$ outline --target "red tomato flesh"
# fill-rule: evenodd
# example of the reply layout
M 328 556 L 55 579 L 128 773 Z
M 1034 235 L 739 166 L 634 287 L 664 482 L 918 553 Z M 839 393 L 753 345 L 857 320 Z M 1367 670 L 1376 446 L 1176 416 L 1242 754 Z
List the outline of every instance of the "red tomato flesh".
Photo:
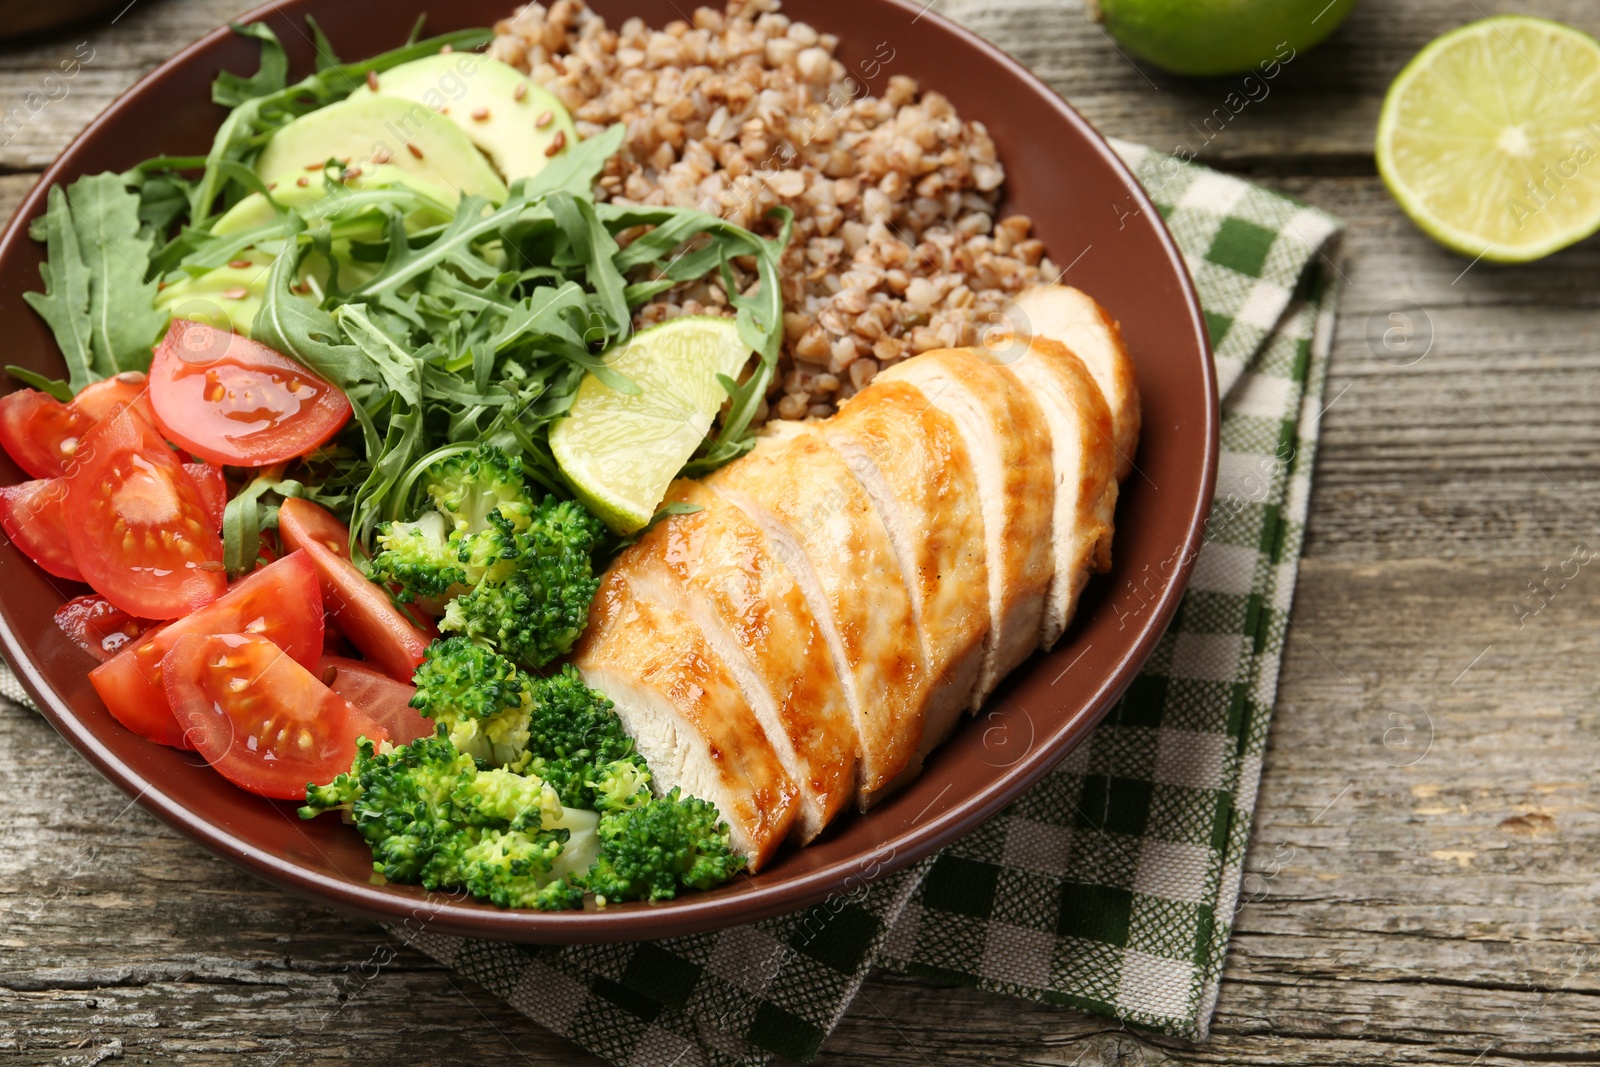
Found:
M 204 463 L 187 463 L 182 465 L 193 481 L 200 496 L 202 505 L 210 521 L 210 528 L 220 531 L 222 525 L 227 498 L 226 484 L 222 470 L 218 467 Z
M 77 645 L 100 662 L 108 661 L 147 631 L 158 624 L 150 620 L 132 617 L 98 595 L 87 595 L 74 598 L 61 606 L 54 615 L 57 625 Z
M 44 478 L 0 488 L 0 526 L 15 545 L 40 567 L 52 575 L 78 582 L 87 580 L 75 561 L 68 539 L 68 533 L 63 505 L 67 494 L 66 481 L 60 478 Z
M 318 668 L 319 676 L 324 683 L 386 730 L 394 744 L 407 744 L 416 739 L 433 735 L 435 724 L 409 705 L 417 690 L 414 686 L 394 680 L 361 661 L 335 655 L 324 654 Z
M 190 614 L 226 591 L 221 538 L 205 506 L 202 493 L 154 427 L 129 405 L 95 426 L 82 442 L 67 482 L 65 514 L 71 552 L 86 580 L 101 595 L 132 615 L 158 620 Z
M 308 782 L 325 783 L 351 768 L 358 739 L 389 740 L 384 730 L 265 637 L 237 634 L 204 636 L 191 634 L 179 638 L 162 662 L 168 699 L 192 746 L 225 778 L 250 792 L 277 799 L 304 799 Z
M 290 359 L 254 341 L 199 323 L 175 318 L 155 352 L 150 372 L 150 400 L 156 423 L 171 442 L 201 458 L 220 465 L 260 467 L 298 457 L 324 444 L 349 420 L 352 410 L 342 391 Z
M 147 397 L 148 379 L 145 373 L 137 371 L 129 371 L 90 384 L 80 390 L 69 406 L 87 415 L 97 422 L 109 416 L 118 404 L 127 403 L 135 405 L 146 419 L 152 419 Z
M 0 444 L 18 465 L 33 478 L 51 478 L 63 476 L 78 447 L 95 425 L 96 420 L 86 413 L 37 390 L 23 389 L 0 397 Z
M 316 572 L 304 554 L 292 554 L 240 579 L 221 597 L 192 615 L 155 630 L 89 673 L 90 681 L 115 719 L 141 736 L 172 747 L 185 747 L 183 732 L 169 708 L 160 665 L 178 639 L 188 634 L 251 633 L 270 639 L 303 666 L 314 667 L 323 653 L 323 610 Z
M 80 443 L 96 423 L 107 417 L 119 403 L 133 403 L 148 420 L 151 411 L 145 400 L 146 374 L 131 371 L 87 385 L 70 404 L 65 404 L 42 392 L 30 389 L 19 390 L 0 398 L 0 444 L 19 466 L 35 478 L 59 477 L 68 473 Z
M 347 556 L 348 530 L 337 518 L 315 504 L 301 499 L 288 499 L 279 507 L 278 529 L 286 547 L 303 551 L 314 564 L 321 581 L 324 600 L 339 629 L 360 649 L 369 663 L 397 681 L 409 682 L 431 639 L 403 616 L 380 586 L 368 580 Z

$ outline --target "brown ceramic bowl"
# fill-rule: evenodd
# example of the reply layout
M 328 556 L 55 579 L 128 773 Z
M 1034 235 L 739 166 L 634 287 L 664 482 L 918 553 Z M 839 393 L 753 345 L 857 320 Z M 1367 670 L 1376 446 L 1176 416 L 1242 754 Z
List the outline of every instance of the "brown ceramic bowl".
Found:
M 1113 574 L 1092 583 L 1071 632 L 1056 650 L 1020 668 L 979 719 L 967 723 L 935 754 L 918 780 L 867 815 L 846 817 L 810 848 L 789 850 L 761 874 L 668 903 L 559 914 L 505 910 L 372 881 L 369 851 L 355 833 L 333 817 L 302 823 L 290 804 L 269 802 L 234 788 L 194 756 L 149 743 L 113 722 L 85 677 L 92 664 L 51 622 L 56 606 L 83 589 L 52 580 L 8 544 L 1 547 L 0 639 L 20 678 L 57 729 L 105 775 L 172 827 L 274 884 L 378 920 L 423 922 L 436 932 L 528 942 L 605 941 L 679 935 L 742 923 L 811 905 L 914 862 L 981 824 L 1044 775 L 1096 724 L 1149 656 L 1177 608 L 1210 504 L 1217 456 L 1217 394 L 1203 320 L 1180 255 L 1151 204 L 1108 146 L 1081 117 L 1013 60 L 928 10 L 905 0 L 786 0 L 786 12 L 841 36 L 840 58 L 879 91 L 889 74 L 908 74 L 951 98 L 963 116 L 985 122 L 1008 170 L 1006 209 L 1031 215 L 1056 262 L 1072 265 L 1065 279 L 1096 296 L 1122 323 L 1142 381 L 1145 427 L 1136 472 L 1122 488 Z M 38 286 L 39 248 L 26 237 L 26 222 L 44 211 L 46 187 L 91 172 L 122 169 L 150 155 L 203 153 L 223 113 L 209 102 L 209 83 L 219 70 L 253 71 L 256 47 L 220 28 L 163 65 L 97 118 L 48 171 L 0 239 L 0 320 L 5 323 L 8 361 L 57 375 L 62 362 L 46 328 L 21 297 Z M 302 71 L 312 60 L 301 17 L 313 13 L 343 55 L 360 57 L 401 44 L 420 13 L 430 11 L 429 31 L 489 24 L 509 11 L 513 0 L 391 0 L 380 7 L 327 0 L 286 0 L 245 17 L 270 22 Z M 637 14 L 656 26 L 682 15 L 675 0 L 591 0 L 611 20 Z M 16 482 L 23 474 L 0 457 L 0 483 Z

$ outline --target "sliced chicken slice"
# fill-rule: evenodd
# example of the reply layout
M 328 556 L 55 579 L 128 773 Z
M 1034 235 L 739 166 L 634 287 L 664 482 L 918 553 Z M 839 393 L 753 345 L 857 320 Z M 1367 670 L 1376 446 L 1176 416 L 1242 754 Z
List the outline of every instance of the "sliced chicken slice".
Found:
M 703 484 L 740 508 L 764 532 L 775 555 L 795 578 L 820 625 L 860 739 L 857 797 L 863 811 L 896 784 L 897 777 L 911 765 L 922 734 L 922 709 L 929 674 L 918 641 L 908 639 L 915 627 L 911 603 L 888 534 L 866 494 L 842 461 L 817 435 L 796 428 L 785 435 L 765 438 L 746 456 L 709 476 Z
M 607 575 L 592 606 L 588 627 L 572 658 L 587 684 L 610 697 L 627 732 L 650 767 L 659 793 L 675 788 L 714 804 L 728 824 L 732 847 L 746 858 L 752 873 L 766 862 L 788 834 L 797 812 L 797 785 L 786 771 L 725 663 L 688 616 L 663 603 L 658 581 L 629 558 L 621 559 Z
M 873 384 L 845 404 L 838 415 L 817 426 L 817 432 L 842 457 L 866 491 L 885 527 L 910 593 L 912 612 L 931 679 L 918 755 L 923 758 L 949 735 L 976 688 L 989 626 L 988 579 L 980 498 L 971 459 L 956 424 L 909 383 L 889 381 Z
M 1091 573 L 1108 571 L 1118 484 L 1114 477 L 1116 454 L 1112 442 L 1111 415 L 1100 390 L 1084 363 L 1061 343 L 1044 338 L 985 338 L 986 347 L 974 350 L 992 361 L 999 361 L 1026 385 L 1040 404 L 1050 430 L 1055 472 L 1055 504 L 1053 520 L 1054 571 L 1041 629 L 1041 645 L 1047 650 L 1056 644 L 1075 612 L 1077 600 Z
M 821 627 L 790 571 L 773 554 L 766 536 L 739 508 L 695 482 L 681 479 L 670 487 L 666 501 L 694 505 L 701 510 L 668 518 L 650 530 L 630 552 L 630 565 L 656 569 L 677 593 L 670 604 L 690 617 L 726 663 L 781 762 L 799 787 L 800 812 L 793 829 L 802 843 L 814 838 L 854 796 L 858 735 Z
M 1046 597 L 1053 571 L 1052 536 L 1055 479 L 1049 427 L 1039 405 L 1015 375 L 968 350 L 945 349 L 928 352 L 880 372 L 878 380 L 913 384 L 932 405 L 949 416 L 958 428 L 976 472 L 986 554 L 991 628 L 985 642 L 983 662 L 970 705 L 975 711 L 997 684 L 1038 646 Z
M 1117 456 L 1115 475 L 1120 482 L 1131 472 L 1142 420 L 1136 371 L 1124 343 L 1118 323 L 1091 297 L 1070 286 L 1046 285 L 1025 289 L 1016 300 L 1016 331 L 1049 338 L 1062 343 L 1082 360 L 1099 386 L 1109 408 Z

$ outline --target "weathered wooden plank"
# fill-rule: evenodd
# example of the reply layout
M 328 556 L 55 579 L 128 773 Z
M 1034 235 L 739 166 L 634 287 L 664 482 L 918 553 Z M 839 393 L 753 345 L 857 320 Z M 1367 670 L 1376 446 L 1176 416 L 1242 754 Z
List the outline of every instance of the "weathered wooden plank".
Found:
M 1452 0 L 1409 0 L 1405 4 L 1369 3 L 1358 6 L 1345 25 L 1323 46 L 1288 60 L 1272 79 L 1246 83 L 1243 77 L 1197 80 L 1174 77 L 1126 58 L 1084 14 L 1081 3 L 1048 3 L 1036 0 L 941 0 L 937 7 L 999 44 L 1041 75 L 1105 132 L 1172 150 L 1188 147 L 1203 160 L 1230 167 L 1295 160 L 1312 172 L 1322 160 L 1370 159 L 1373 130 L 1384 91 L 1408 59 L 1439 32 L 1487 14 L 1509 9 L 1561 19 L 1592 32 L 1600 32 L 1600 15 L 1584 0 L 1537 0 L 1533 3 L 1460 5 Z M 136 4 L 116 25 L 92 24 L 24 49 L 0 50 L 0 114 L 8 114 L 31 92 L 47 92 L 55 83 L 44 82 L 83 45 L 94 56 L 68 84 L 72 105 L 59 101 L 44 108 L 9 140 L 0 125 L 0 169 L 39 168 L 55 156 L 84 122 L 176 49 L 239 13 L 243 0 L 197 0 L 164 4 L 147 1 Z
M 1183 1063 L 1466 1063 L 1507 1063 L 1590 1052 L 1600 1028 L 1600 909 L 1593 892 L 1592 856 L 1600 853 L 1599 787 L 1591 781 L 1595 671 L 1577 668 L 1600 611 L 1598 590 L 1577 580 L 1520 629 L 1501 592 L 1540 564 L 1530 559 L 1489 564 L 1423 560 L 1374 563 L 1313 560 L 1304 565 L 1246 889 L 1213 1042 L 1201 1047 L 1156 1041 L 1070 1012 L 892 978 L 873 979 L 824 1054 L 832 1062 Z M 97 1041 L 120 1040 L 127 1055 L 183 1056 L 186 1062 L 264 1062 L 290 1048 L 289 1062 L 383 1063 L 404 1045 L 404 1062 L 459 1062 L 458 1056 L 520 1051 L 535 1063 L 570 1061 L 566 1046 L 473 992 L 471 1009 L 441 971 L 408 952 L 365 979 L 388 942 L 370 926 L 299 904 L 166 833 L 74 758 L 41 722 L 15 709 L 0 716 L 0 794 L 15 798 L 14 846 L 1 851 L 0 1029 L 16 1028 L 32 1062 L 51 1062 L 92 1028 Z M 336 1023 L 312 1030 L 303 1020 L 337 1008 Z M 1515 709 L 1500 710 L 1504 693 L 1519 694 Z

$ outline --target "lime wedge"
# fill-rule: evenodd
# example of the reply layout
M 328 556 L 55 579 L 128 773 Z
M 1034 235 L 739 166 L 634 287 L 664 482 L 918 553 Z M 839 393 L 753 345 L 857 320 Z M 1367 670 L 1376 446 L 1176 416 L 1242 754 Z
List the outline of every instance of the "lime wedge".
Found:
M 1523 262 L 1539 258 L 1585 238 L 1600 228 L 1600 43 L 1580 31 L 1552 21 L 1524 16 L 1498 16 L 1469 24 L 1432 41 L 1402 71 L 1387 94 L 1378 126 L 1376 154 L 1379 171 L 1399 204 L 1422 229 L 1445 246 L 1463 254 L 1501 262 Z
M 555 423 L 550 432 L 552 454 L 584 504 L 613 530 L 626 535 L 644 526 L 654 514 L 669 485 L 706 436 L 716 414 L 728 397 L 717 375 L 736 379 L 753 351 L 741 340 L 734 319 L 692 316 L 678 318 L 636 334 L 603 357 L 605 364 L 634 383 L 641 391 L 635 396 L 616 391 L 591 374 L 584 377 L 568 416 Z

